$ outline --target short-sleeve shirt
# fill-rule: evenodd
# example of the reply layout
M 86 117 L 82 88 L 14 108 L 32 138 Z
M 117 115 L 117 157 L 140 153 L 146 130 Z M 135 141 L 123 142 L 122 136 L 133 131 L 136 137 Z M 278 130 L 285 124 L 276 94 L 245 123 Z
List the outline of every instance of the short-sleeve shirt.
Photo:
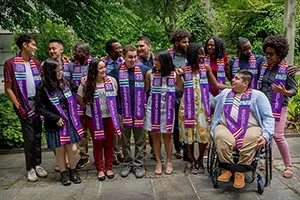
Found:
M 102 118 L 108 118 L 110 117 L 110 113 L 107 105 L 105 89 L 104 90 L 104 86 L 100 87 L 98 87 L 98 91 L 100 102 L 101 110 L 102 114 Z M 80 85 L 78 89 L 77 93 L 80 97 L 84 97 L 84 86 Z M 92 117 L 91 109 L 90 105 L 88 105 L 87 104 L 85 113 L 88 117 Z M 109 77 L 111 81 L 112 81 L 115 88 L 115 92 L 117 93 L 118 87 L 117 83 L 114 77 Z

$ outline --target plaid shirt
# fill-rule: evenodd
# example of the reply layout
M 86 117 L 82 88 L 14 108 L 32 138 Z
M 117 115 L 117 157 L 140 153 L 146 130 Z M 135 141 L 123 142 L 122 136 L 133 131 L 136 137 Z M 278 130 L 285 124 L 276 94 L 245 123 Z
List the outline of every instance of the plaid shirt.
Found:
M 24 103 L 22 97 L 21 92 L 19 88 L 15 77 L 14 68 L 14 57 L 5 62 L 4 65 L 4 79 L 5 83 L 12 83 L 12 90 L 21 106 L 19 109 L 19 111 L 14 105 L 14 109 L 17 114 L 18 115 L 24 118 L 25 117 L 20 114 L 20 111 L 25 110 L 24 105 Z M 40 62 L 37 60 L 33 58 L 33 60 L 35 63 L 39 71 L 40 73 L 41 71 Z

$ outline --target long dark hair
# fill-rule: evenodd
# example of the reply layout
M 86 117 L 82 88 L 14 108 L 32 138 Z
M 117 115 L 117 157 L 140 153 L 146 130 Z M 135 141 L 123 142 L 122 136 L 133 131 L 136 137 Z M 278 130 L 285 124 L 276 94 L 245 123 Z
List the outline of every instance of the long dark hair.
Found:
M 60 70 L 61 64 L 60 62 L 54 59 L 50 58 L 49 58 L 45 60 L 43 64 L 43 74 L 44 78 L 43 83 L 43 87 L 46 88 L 49 93 L 52 94 L 59 89 L 62 90 L 67 86 L 68 86 L 68 82 L 62 77 L 62 79 L 58 80 L 57 77 L 57 70 Z
M 219 58 L 219 59 L 223 57 L 226 52 L 226 49 L 224 41 L 220 38 L 216 36 L 210 38 L 206 41 L 205 46 L 205 51 L 206 55 L 208 54 L 207 45 L 209 40 L 212 40 L 210 39 L 214 40 L 215 44 L 215 49 L 217 58 Z
M 196 43 L 191 43 L 188 48 L 187 51 L 187 60 L 189 65 L 192 66 L 190 65 L 197 64 L 198 66 L 198 52 L 199 50 L 202 46 L 200 44 Z
M 175 65 L 173 63 L 172 57 L 170 55 L 168 51 L 162 50 L 160 50 L 155 52 L 155 58 L 160 62 L 161 68 L 161 76 L 164 77 L 170 75 L 170 72 L 175 70 Z M 154 68 L 153 68 L 154 70 L 156 69 Z
M 85 103 L 90 103 L 94 101 L 94 97 L 93 97 L 96 87 L 96 81 L 98 74 L 98 65 L 100 62 L 104 62 L 101 59 L 95 58 L 93 59 L 92 59 L 89 65 L 88 69 L 88 73 L 87 78 L 86 85 L 84 89 L 84 99 Z

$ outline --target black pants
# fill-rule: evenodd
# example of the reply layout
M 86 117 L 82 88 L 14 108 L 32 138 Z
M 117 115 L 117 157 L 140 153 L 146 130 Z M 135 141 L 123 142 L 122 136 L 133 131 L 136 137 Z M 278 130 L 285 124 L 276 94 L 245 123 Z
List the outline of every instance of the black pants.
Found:
M 26 169 L 27 171 L 36 166 L 41 164 L 41 141 L 42 123 L 40 119 L 40 116 L 32 120 L 28 119 L 26 119 L 26 120 L 21 117 L 19 117 L 20 123 L 21 123 L 22 131 L 24 142 L 24 149 L 26 164 Z

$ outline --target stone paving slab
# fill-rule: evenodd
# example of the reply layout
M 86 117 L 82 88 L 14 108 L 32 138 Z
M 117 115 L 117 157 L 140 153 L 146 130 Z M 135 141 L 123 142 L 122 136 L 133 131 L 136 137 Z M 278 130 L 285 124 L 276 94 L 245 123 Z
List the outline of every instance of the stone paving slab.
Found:
M 84 183 L 77 185 L 73 184 L 69 187 L 65 187 L 60 184 L 60 175 L 53 170 L 55 163 L 55 158 L 52 151 L 43 152 L 43 167 L 50 173 L 47 178 L 39 178 L 38 182 L 32 183 L 26 180 L 25 162 L 23 153 L 13 154 L 0 154 L 0 200 L 21 199 L 46 199 L 48 200 L 73 199 L 151 199 L 155 200 L 159 199 L 169 199 L 173 200 L 180 199 L 214 199 L 218 200 L 231 199 L 239 200 L 256 199 L 270 199 L 274 200 L 289 199 L 300 199 L 300 138 L 288 138 L 294 172 L 294 177 L 291 179 L 286 179 L 282 177 L 284 166 L 276 146 L 275 148 L 274 155 L 273 179 L 270 186 L 266 187 L 263 195 L 258 195 L 256 181 L 247 185 L 242 189 L 233 189 L 232 182 L 224 183 L 220 183 L 218 188 L 213 188 L 212 182 L 207 173 L 200 175 L 193 175 L 188 172 L 188 163 L 173 157 L 173 163 L 174 171 L 172 175 L 167 175 L 164 173 L 160 176 L 154 174 L 156 162 L 150 158 L 149 154 L 146 155 L 145 162 L 146 173 L 144 178 L 137 180 L 132 172 L 127 178 L 122 178 L 119 174 L 123 165 L 114 166 L 115 178 L 111 180 L 106 179 L 104 182 L 99 182 L 97 178 L 97 172 L 93 163 L 92 149 L 89 150 L 90 156 L 92 162 L 82 170 L 78 170 Z

